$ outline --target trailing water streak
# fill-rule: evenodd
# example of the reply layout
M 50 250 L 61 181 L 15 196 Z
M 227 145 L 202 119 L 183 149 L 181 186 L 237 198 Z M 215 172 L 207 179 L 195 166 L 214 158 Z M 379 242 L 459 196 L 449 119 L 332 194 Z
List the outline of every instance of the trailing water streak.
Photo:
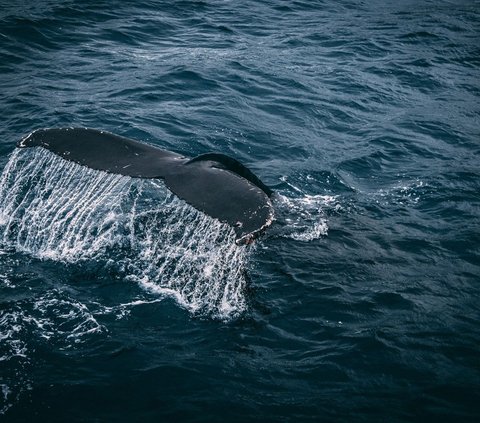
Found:
M 65 163 L 45 151 L 40 150 L 26 158 L 16 152 L 7 166 L 0 182 L 0 220 L 4 226 L 2 235 L 4 243 L 13 245 L 17 249 L 28 252 L 40 257 L 71 261 L 95 255 L 101 249 L 113 242 L 115 221 L 110 224 L 110 214 L 103 213 L 102 219 L 98 220 L 100 213 L 118 208 L 121 197 L 128 189 L 129 180 L 120 176 L 97 172 L 81 167 L 72 168 L 69 163 Z
M 174 296 L 188 310 L 226 318 L 242 312 L 245 308 L 245 280 L 243 272 L 248 256 L 248 249 L 236 247 L 235 234 L 232 228 L 198 211 L 170 193 L 161 182 L 153 180 L 140 180 L 93 170 L 64 160 L 42 148 L 25 150 L 15 150 L 0 177 L 0 240 L 5 245 L 38 257 L 67 262 L 75 262 L 94 259 L 101 263 L 115 262 L 119 272 L 125 271 L 129 279 L 133 279 L 151 291 Z
M 139 196 L 134 203 L 132 210 L 133 219 L 130 233 L 134 235 L 132 248 L 136 252 L 135 259 L 128 261 L 129 275 L 153 292 L 166 292 L 174 295 L 180 303 L 192 310 L 226 317 L 237 314 L 245 309 L 245 278 L 243 272 L 248 256 L 248 249 L 239 247 L 233 242 L 235 234 L 231 227 L 207 216 L 165 191 L 167 196 L 160 210 L 148 210 L 142 200 L 149 197 Z M 152 183 L 146 180 L 143 184 L 144 190 L 152 187 Z

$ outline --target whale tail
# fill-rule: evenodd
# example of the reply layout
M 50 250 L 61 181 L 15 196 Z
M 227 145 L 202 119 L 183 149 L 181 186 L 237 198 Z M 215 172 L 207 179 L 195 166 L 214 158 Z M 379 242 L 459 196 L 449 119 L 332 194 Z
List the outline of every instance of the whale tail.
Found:
M 270 198 L 272 191 L 251 171 L 235 159 L 219 153 L 207 153 L 191 159 L 173 152 L 103 131 L 85 128 L 59 128 L 55 129 L 42 129 L 33 132 L 18 142 L 17 146 L 21 148 L 36 147 L 43 147 L 65 159 L 96 170 L 138 178 L 161 178 L 172 192 L 192 206 L 208 215 L 232 226 L 236 234 L 236 244 L 248 243 L 259 235 L 272 223 L 274 215 Z

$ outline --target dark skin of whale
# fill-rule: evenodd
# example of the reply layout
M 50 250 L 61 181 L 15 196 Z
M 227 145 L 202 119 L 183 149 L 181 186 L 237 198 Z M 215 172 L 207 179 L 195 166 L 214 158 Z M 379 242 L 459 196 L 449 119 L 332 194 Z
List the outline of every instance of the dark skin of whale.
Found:
M 99 130 L 83 128 L 57 128 L 37 130 L 25 137 L 16 145 L 21 148 L 34 147 L 43 147 L 65 159 L 96 170 L 138 178 L 149 178 L 162 179 L 173 193 L 200 211 L 233 227 L 235 231 L 237 244 L 249 243 L 266 229 L 273 221 L 273 208 L 270 198 L 272 191 L 265 185 L 251 171 L 236 160 L 223 154 L 213 153 L 204 154 L 192 159 L 154 146 Z

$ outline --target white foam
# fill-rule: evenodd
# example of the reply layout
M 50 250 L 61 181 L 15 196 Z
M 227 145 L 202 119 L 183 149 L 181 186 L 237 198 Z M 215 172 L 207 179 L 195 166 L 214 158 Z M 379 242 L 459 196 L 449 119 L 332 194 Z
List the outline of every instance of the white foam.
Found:
M 24 319 L 32 325 L 40 337 L 53 340 L 67 347 L 71 346 L 71 340 L 75 343 L 80 343 L 87 339 L 92 334 L 106 332 L 106 328 L 97 321 L 92 313 L 87 306 L 61 293 L 54 290 L 36 301 L 33 306 L 33 311 L 30 316 L 25 316 Z
M 0 335 L 0 342 L 2 346 L 3 355 L 0 356 L 0 362 L 10 360 L 11 358 L 18 357 L 25 358 L 27 355 L 27 347 L 25 342 L 21 340 L 19 334 L 23 329 L 23 322 L 21 314 L 14 312 L 5 312 L 0 315 L 0 326 L 1 330 Z
M 328 222 L 324 212 L 324 208 L 336 203 L 336 197 L 327 195 L 310 195 L 302 193 L 302 195 L 291 197 L 281 194 L 275 196 L 274 203 L 277 219 L 282 224 L 282 228 L 279 232 L 281 236 L 299 241 L 307 242 L 318 239 L 328 234 Z
M 8 401 L 12 393 L 11 389 L 10 388 L 7 384 L 2 383 L 0 386 L 1 390 L 2 400 L 0 404 L 3 404 L 3 406 L 0 410 L 0 415 L 3 415 L 13 404 L 14 403 Z

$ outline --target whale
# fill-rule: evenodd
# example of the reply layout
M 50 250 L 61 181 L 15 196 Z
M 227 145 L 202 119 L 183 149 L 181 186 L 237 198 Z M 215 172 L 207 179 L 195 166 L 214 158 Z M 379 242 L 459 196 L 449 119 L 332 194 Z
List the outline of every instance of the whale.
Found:
M 66 160 L 95 170 L 137 178 L 162 179 L 169 190 L 196 209 L 232 227 L 235 233 L 235 241 L 238 245 L 249 244 L 266 230 L 274 220 L 274 211 L 271 199 L 273 191 L 258 178 L 252 171 L 235 159 L 220 153 L 206 153 L 192 158 L 142 142 L 101 130 L 89 128 L 48 128 L 33 131 L 18 142 L 16 147 L 23 148 L 41 147 L 48 150 Z

